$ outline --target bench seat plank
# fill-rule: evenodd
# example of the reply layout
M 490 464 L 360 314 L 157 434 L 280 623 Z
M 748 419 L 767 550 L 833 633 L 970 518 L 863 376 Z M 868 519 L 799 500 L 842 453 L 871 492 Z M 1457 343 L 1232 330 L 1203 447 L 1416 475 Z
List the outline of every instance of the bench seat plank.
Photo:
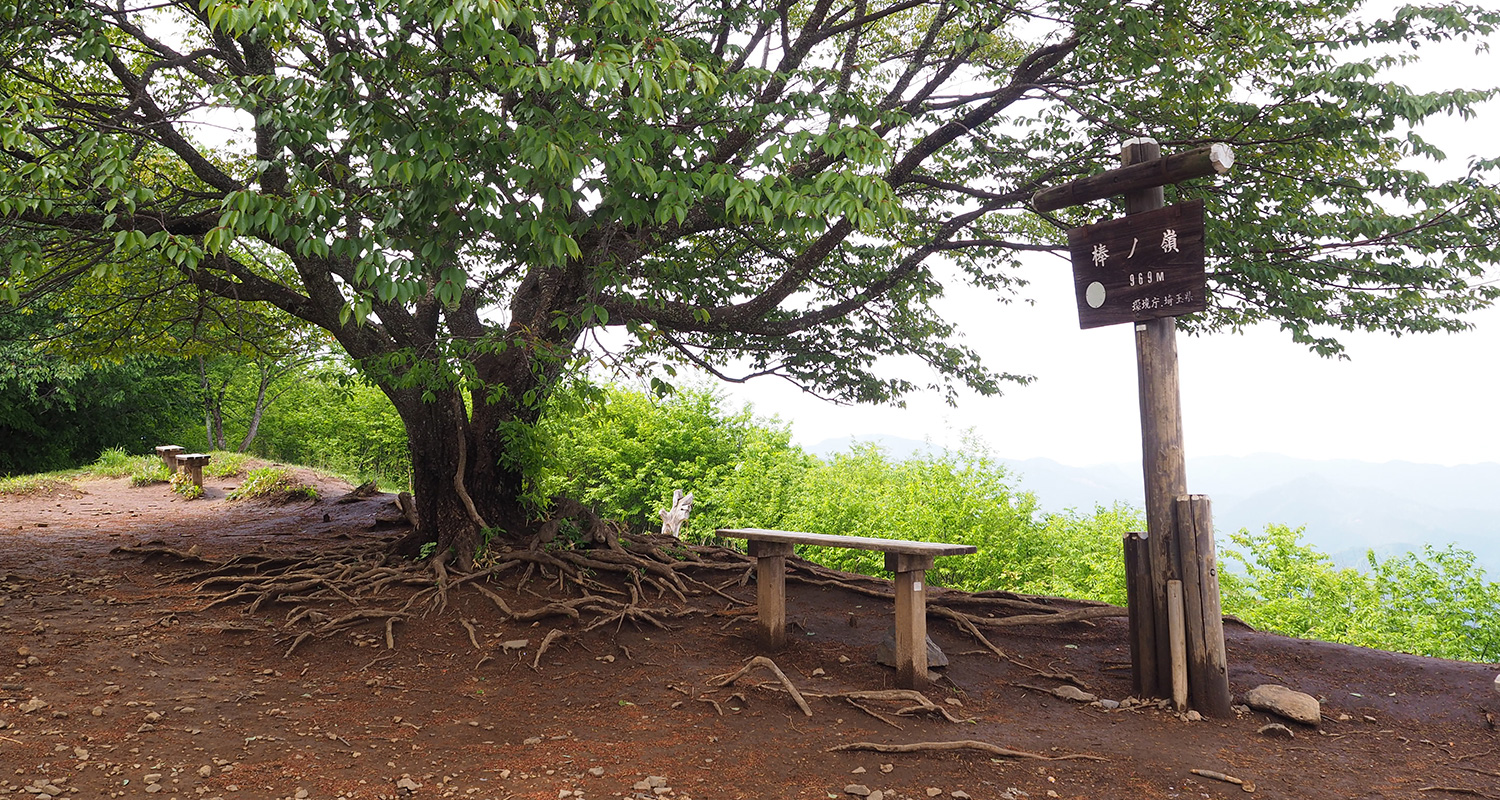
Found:
M 874 537 L 846 536 L 750 528 L 752 529 L 721 529 L 716 532 L 720 537 L 745 539 L 751 541 L 780 542 L 784 543 L 857 549 L 911 555 L 940 556 L 976 553 L 978 547 L 971 545 L 886 539 Z

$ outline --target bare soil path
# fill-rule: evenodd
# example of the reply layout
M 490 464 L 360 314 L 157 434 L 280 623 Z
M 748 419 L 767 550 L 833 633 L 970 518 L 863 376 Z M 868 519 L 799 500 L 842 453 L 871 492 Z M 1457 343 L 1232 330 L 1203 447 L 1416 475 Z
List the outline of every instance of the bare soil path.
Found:
M 1234 798 L 1245 788 L 1191 770 L 1235 775 L 1269 798 L 1500 798 L 1500 735 L 1485 718 L 1500 709 L 1492 684 L 1497 668 L 1289 639 L 1228 626 L 1232 689 L 1239 694 L 1260 683 L 1282 683 L 1322 698 L 1325 722 L 1318 729 L 1287 722 L 1294 739 L 1258 734 L 1273 717 L 1249 710 L 1227 721 L 1187 721 L 1156 707 L 1111 709 L 1064 700 L 1030 687 L 1060 687 L 1067 672 L 1101 698 L 1121 700 L 1130 693 L 1124 619 L 1008 628 L 988 636 L 1010 659 L 1001 659 L 944 620 L 932 619 L 931 634 L 953 662 L 925 696 L 933 705 L 852 694 L 893 688 L 893 670 L 874 663 L 875 649 L 890 627 L 891 602 L 844 586 L 789 581 L 792 645 L 771 657 L 809 704 L 807 717 L 769 671 L 757 668 L 726 687 L 713 684 L 761 654 L 750 634 L 755 588 L 724 568 L 682 572 L 705 583 L 682 600 L 662 591 L 636 591 L 631 603 L 668 627 L 626 617 L 584 632 L 599 615 L 522 617 L 529 611 L 582 597 L 578 587 L 543 569 L 508 571 L 484 584 L 513 614 L 471 584 L 451 588 L 446 610 L 424 602 L 392 630 L 393 650 L 380 619 L 293 644 L 309 622 L 341 614 L 339 603 L 238 601 L 209 606 L 221 588 L 200 588 L 202 563 L 114 549 L 150 543 L 214 561 L 244 554 L 304 558 L 336 550 L 377 552 L 397 529 L 389 494 L 338 503 L 349 487 L 317 477 L 324 500 L 283 505 L 224 500 L 235 479 L 211 481 L 205 499 L 184 502 L 162 486 L 133 488 L 124 480 L 89 481 L 51 495 L 0 496 L 0 794 L 97 798 L 607 798 L 852 798 L 855 784 L 880 798 Z M 976 741 L 1043 759 L 975 749 L 885 753 L 841 746 Z M 428 584 L 392 583 L 387 605 L 397 607 Z M 599 587 L 630 594 L 622 575 L 598 575 Z M 1046 601 L 1062 611 L 1080 604 Z

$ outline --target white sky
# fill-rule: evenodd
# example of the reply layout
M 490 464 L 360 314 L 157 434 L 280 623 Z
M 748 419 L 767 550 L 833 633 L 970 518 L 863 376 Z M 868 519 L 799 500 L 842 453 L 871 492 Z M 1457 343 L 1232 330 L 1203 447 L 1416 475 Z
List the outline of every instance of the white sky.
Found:
M 1271 326 L 1245 333 L 1178 338 L 1185 443 L 1189 457 L 1273 453 L 1316 459 L 1346 458 L 1377 462 L 1398 460 L 1449 465 L 1500 461 L 1500 307 L 1472 316 L 1476 329 L 1466 333 L 1395 337 L 1367 333 L 1345 335 L 1350 361 L 1320 359 Z M 796 442 L 809 446 L 830 438 L 887 434 L 952 446 L 970 429 L 1002 458 L 1044 457 L 1075 465 L 1139 462 L 1139 413 L 1132 325 L 1079 330 L 1069 267 L 1060 259 L 1036 258 L 1030 269 L 1032 306 L 1016 303 L 1004 307 L 979 295 L 947 298 L 945 306 L 967 335 L 965 342 L 997 370 L 1037 376 L 1033 385 L 1009 387 L 1001 397 L 964 396 L 953 409 L 932 393 L 908 397 L 908 408 L 835 406 L 815 399 L 774 378 L 726 388 L 731 398 L 752 403 L 760 415 L 777 415 L 791 424 Z M 1470 47 L 1454 45 L 1434 54 L 1438 60 L 1404 72 L 1402 79 L 1417 88 L 1439 88 L 1455 78 L 1482 85 L 1500 80 L 1500 54 L 1473 55 Z M 1480 119 L 1435 125 L 1423 133 L 1449 154 L 1453 170 L 1461 170 L 1470 154 L 1496 155 L 1495 131 L 1500 129 L 1500 104 L 1491 102 Z

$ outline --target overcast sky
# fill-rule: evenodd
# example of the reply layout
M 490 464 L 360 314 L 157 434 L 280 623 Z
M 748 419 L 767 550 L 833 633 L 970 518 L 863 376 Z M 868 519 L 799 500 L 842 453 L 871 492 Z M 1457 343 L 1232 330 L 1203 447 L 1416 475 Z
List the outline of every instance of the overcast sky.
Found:
M 1188 457 L 1273 453 L 1317 459 L 1346 458 L 1377 462 L 1398 460 L 1449 465 L 1500 461 L 1500 308 L 1474 315 L 1475 331 L 1396 338 L 1372 333 L 1347 335 L 1349 361 L 1316 357 L 1271 326 L 1244 333 L 1179 338 L 1184 434 Z M 1002 458 L 1047 457 L 1073 466 L 1140 461 L 1139 416 L 1132 326 L 1124 325 L 1079 330 L 1069 266 L 1060 259 L 1037 257 L 1028 269 L 1034 306 L 1001 306 L 977 293 L 947 299 L 944 311 L 960 321 L 968 343 L 995 369 L 1036 376 L 1034 384 L 1010 387 L 1002 397 L 966 396 L 952 409 L 934 395 L 910 396 L 907 408 L 837 406 L 818 401 L 773 378 L 727 388 L 732 398 L 752 403 L 759 414 L 779 416 L 791 424 L 796 442 L 807 445 L 842 436 L 892 435 L 952 446 L 970 429 Z M 1448 169 L 1460 170 L 1473 153 L 1497 154 L 1500 105 L 1492 102 L 1478 120 L 1446 122 L 1423 131 L 1453 159 Z M 1409 70 L 1402 78 L 1418 88 L 1437 88 L 1453 78 L 1500 82 L 1500 53 L 1473 54 L 1469 46 L 1443 47 L 1439 62 Z

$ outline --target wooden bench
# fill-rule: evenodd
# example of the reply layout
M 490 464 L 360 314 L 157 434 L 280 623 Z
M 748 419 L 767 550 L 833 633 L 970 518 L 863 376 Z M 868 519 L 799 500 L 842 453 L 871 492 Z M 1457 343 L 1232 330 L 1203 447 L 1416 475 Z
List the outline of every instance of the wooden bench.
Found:
M 195 486 L 202 489 L 203 481 L 203 467 L 211 460 L 211 456 L 207 454 L 195 454 L 178 454 L 175 459 L 183 471 L 187 473 Z
M 162 458 L 169 472 L 174 472 L 178 471 L 178 465 L 175 459 L 184 452 L 185 448 L 174 445 L 165 445 L 154 448 L 157 455 Z
M 785 561 L 797 544 L 876 551 L 885 553 L 885 568 L 895 574 L 897 680 L 902 688 L 914 689 L 926 684 L 928 671 L 924 577 L 938 556 L 974 553 L 978 548 L 968 545 L 924 542 L 758 529 L 721 529 L 716 532 L 720 537 L 747 539 L 749 554 L 756 558 L 758 617 L 763 644 L 774 650 L 784 646 L 786 640 Z

